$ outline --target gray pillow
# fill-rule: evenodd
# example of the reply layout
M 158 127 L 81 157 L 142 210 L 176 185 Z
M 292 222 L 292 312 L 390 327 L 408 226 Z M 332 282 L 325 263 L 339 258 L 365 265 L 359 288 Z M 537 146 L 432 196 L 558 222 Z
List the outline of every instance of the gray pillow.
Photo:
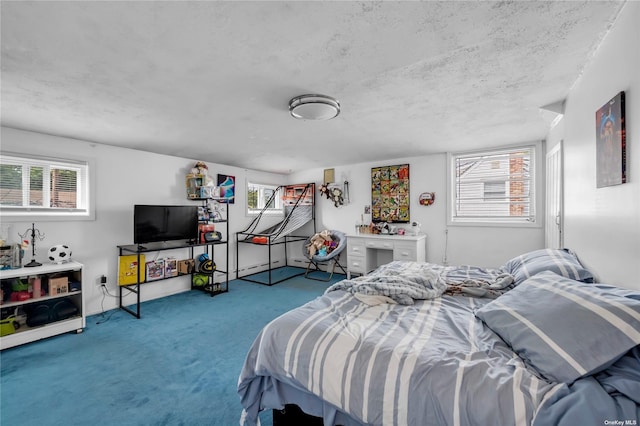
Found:
M 604 370 L 632 348 L 640 344 L 640 303 L 637 292 L 624 296 L 620 293 L 609 291 L 605 288 L 568 279 L 548 270 L 538 274 L 476 311 L 476 316 L 498 335 L 529 365 L 550 381 L 571 383 L 579 378 Z
M 568 278 L 579 281 L 590 283 L 594 281 L 594 276 L 587 269 L 583 267 L 574 253 L 568 249 L 540 249 L 523 254 L 508 261 L 502 266 L 502 269 L 514 276 L 514 284 L 517 285 L 540 272 L 545 271 L 551 271 Z

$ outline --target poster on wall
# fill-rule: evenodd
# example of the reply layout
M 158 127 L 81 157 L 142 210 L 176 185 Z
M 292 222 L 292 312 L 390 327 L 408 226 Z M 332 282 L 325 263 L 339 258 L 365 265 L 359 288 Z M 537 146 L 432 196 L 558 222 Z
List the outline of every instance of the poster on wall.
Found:
M 410 221 L 409 210 L 410 205 L 409 188 L 409 164 L 380 167 L 371 168 L 371 179 L 372 195 L 371 216 L 374 223 L 381 222 L 406 223 Z
M 217 200 L 222 203 L 234 204 L 235 198 L 235 177 L 233 176 L 217 174 L 217 186 L 219 187 L 221 200 Z
M 596 173 L 597 188 L 611 186 L 621 184 L 626 182 L 626 145 L 625 122 L 625 93 L 621 92 L 596 111 L 596 146 L 597 150 Z

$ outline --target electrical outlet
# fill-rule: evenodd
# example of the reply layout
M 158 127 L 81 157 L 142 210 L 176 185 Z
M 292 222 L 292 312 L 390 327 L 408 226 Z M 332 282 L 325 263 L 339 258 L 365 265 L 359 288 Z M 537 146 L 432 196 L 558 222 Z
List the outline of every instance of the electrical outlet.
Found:
M 106 286 L 107 280 L 107 278 L 104 274 L 97 279 L 97 286 Z

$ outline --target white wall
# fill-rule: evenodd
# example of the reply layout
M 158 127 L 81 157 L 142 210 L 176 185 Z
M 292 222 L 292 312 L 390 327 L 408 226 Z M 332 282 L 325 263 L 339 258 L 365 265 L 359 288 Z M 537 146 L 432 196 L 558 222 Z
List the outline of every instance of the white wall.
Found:
M 84 221 L 36 221 L 36 227 L 45 233 L 45 240 L 36 244 L 38 262 L 46 263 L 46 250 L 54 244 L 68 244 L 73 251 L 73 259 L 84 264 L 84 286 L 88 315 L 117 307 L 117 300 L 111 296 L 104 299 L 97 282 L 102 274 L 107 275 L 109 293 L 117 295 L 117 245 L 133 244 L 133 204 L 168 204 L 185 205 L 191 203 L 186 199 L 185 176 L 197 160 L 156 154 L 1 127 L 2 151 L 68 158 L 92 159 L 94 163 L 96 220 Z M 251 171 L 218 164 L 208 163 L 209 173 L 213 176 L 220 174 L 236 176 L 236 203 L 230 205 L 230 230 L 232 243 L 230 247 L 230 271 L 235 273 L 235 232 L 242 230 L 250 219 L 246 215 L 246 178 L 279 185 L 284 183 L 284 175 Z M 141 294 L 143 301 L 188 290 L 191 286 L 188 277 L 179 277 L 174 279 L 143 285 Z M 266 259 L 266 250 L 253 250 L 250 246 L 243 256 L 243 263 L 260 263 Z M 21 222 L 7 222 L 3 220 L 2 226 L 11 228 L 13 238 L 17 240 L 17 232 L 21 233 L 31 225 L 31 219 Z M 188 258 L 188 250 L 162 252 L 161 256 L 173 254 L 177 259 Z M 133 295 L 124 300 L 127 304 L 136 300 Z
M 564 138 L 565 246 L 575 250 L 583 262 L 596 273 L 601 281 L 625 287 L 640 289 L 640 50 L 637 45 L 640 40 L 640 2 L 627 2 L 616 22 L 567 98 L 562 126 L 552 131 L 548 139 L 548 150 Z M 627 180 L 626 184 L 596 189 L 596 135 L 595 112 L 620 91 L 626 91 Z
M 318 230 L 327 229 L 336 229 L 352 234 L 365 206 L 371 204 L 371 167 L 410 163 L 410 219 L 422 223 L 421 231 L 427 235 L 427 262 L 443 263 L 445 252 L 445 231 L 447 227 L 446 207 L 447 165 L 446 154 L 428 155 L 429 156 L 397 158 L 382 162 L 357 164 L 346 167 L 334 166 L 336 182 L 349 181 L 350 204 L 336 208 L 333 203 L 325 198 L 318 199 L 316 210 Z M 506 260 L 522 253 L 544 247 L 544 227 L 535 228 L 451 226 L 448 229 L 448 240 L 447 260 L 449 264 L 456 265 L 468 264 L 489 267 L 501 266 Z M 318 186 L 323 182 L 323 169 L 314 169 L 292 174 L 289 178 L 291 182 L 315 182 Z M 430 206 L 419 206 L 418 197 L 421 192 L 436 192 L 435 203 Z

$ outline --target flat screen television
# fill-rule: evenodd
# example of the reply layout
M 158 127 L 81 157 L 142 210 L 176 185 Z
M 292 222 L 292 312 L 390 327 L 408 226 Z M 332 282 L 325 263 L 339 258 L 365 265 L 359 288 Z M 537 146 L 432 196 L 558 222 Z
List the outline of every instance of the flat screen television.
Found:
M 134 205 L 134 244 L 142 244 L 154 242 L 173 241 L 178 240 L 197 241 L 198 235 L 198 206 L 142 205 Z

